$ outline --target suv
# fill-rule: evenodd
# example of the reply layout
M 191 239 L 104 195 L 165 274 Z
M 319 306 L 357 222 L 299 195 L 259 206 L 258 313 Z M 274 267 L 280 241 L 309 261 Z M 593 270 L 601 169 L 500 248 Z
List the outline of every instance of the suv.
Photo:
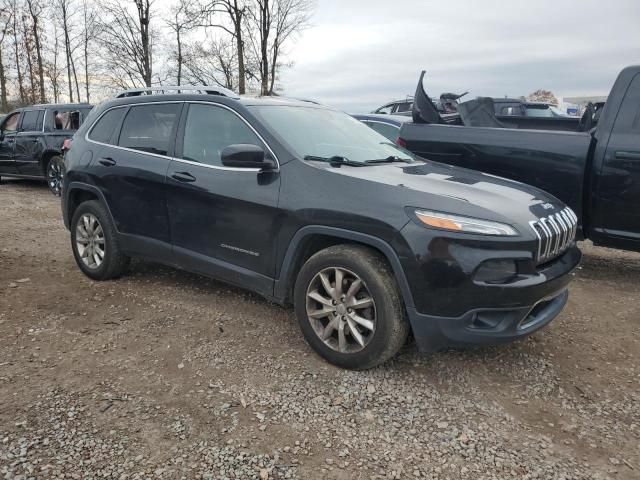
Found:
M 410 113 L 412 109 L 413 105 L 413 99 L 410 97 L 404 100 L 397 100 L 389 103 L 377 109 L 371 113 L 378 114 L 391 114 Z
M 160 87 L 164 94 L 128 92 L 97 107 L 90 120 L 80 128 L 65 157 L 62 209 L 77 266 L 91 279 L 106 280 L 123 275 L 131 257 L 141 257 L 216 278 L 254 291 L 279 304 L 293 303 L 300 326 L 310 345 L 328 361 L 346 368 L 365 369 L 390 359 L 405 343 L 411 331 L 421 350 L 434 351 L 452 346 L 499 343 L 526 336 L 550 322 L 567 303 L 567 286 L 582 255 L 575 244 L 576 218 L 572 211 L 548 194 L 529 186 L 476 172 L 418 159 L 349 115 L 311 103 L 284 99 L 242 98 L 221 88 Z
M 39 179 L 46 179 L 52 193 L 59 195 L 63 176 L 62 149 L 64 141 L 72 137 L 92 108 L 89 104 L 50 104 L 45 105 L 36 105 L 15 110 L 6 116 L 0 124 L 0 176 Z

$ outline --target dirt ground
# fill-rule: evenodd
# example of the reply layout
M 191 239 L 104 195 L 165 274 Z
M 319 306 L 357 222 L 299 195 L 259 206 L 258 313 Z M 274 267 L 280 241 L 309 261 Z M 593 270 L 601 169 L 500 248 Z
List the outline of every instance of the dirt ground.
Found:
M 409 345 L 395 361 L 368 372 L 347 372 L 328 365 L 306 346 L 291 310 L 275 306 L 257 296 L 202 277 L 143 262 L 133 262 L 128 275 L 116 281 L 100 283 L 86 279 L 74 263 L 59 204 L 42 183 L 4 180 L 0 186 L 0 478 L 257 478 L 346 479 L 403 478 L 445 479 L 534 478 L 546 479 L 640 478 L 640 255 L 582 245 L 585 257 L 571 288 L 569 307 L 547 328 L 522 342 L 503 347 L 420 355 Z

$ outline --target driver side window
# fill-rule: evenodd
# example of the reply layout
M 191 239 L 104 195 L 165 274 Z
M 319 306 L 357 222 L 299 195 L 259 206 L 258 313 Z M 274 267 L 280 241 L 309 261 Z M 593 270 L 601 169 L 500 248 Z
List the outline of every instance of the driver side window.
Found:
M 380 108 L 374 113 L 381 114 L 391 114 L 394 106 L 392 103 L 391 105 L 388 105 Z
M 190 104 L 185 125 L 182 159 L 214 166 L 222 166 L 221 153 L 227 146 L 238 144 L 251 144 L 264 148 L 260 140 L 247 124 L 234 113 L 224 108 L 210 105 L 196 104 Z
M 20 115 L 19 111 L 7 117 L 2 126 L 2 134 L 11 133 L 16 133 Z

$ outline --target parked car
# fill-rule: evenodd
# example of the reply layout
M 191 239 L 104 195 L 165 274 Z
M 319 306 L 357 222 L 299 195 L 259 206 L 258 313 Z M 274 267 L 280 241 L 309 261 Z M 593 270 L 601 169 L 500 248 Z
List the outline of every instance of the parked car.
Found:
M 0 176 L 39 179 L 45 179 L 52 193 L 59 195 L 63 173 L 62 166 L 62 147 L 65 140 L 71 138 L 93 107 L 87 104 L 45 104 L 21 108 L 9 113 L 0 124 Z
M 96 281 L 122 276 L 131 257 L 141 257 L 206 275 L 256 292 L 280 304 L 293 303 L 300 326 L 310 345 L 327 360 L 343 367 L 359 369 L 375 366 L 394 356 L 412 331 L 420 350 L 435 351 L 452 346 L 501 343 L 524 337 L 552 321 L 567 302 L 567 288 L 581 255 L 574 241 L 577 220 L 570 208 L 540 190 L 503 179 L 419 159 L 345 113 L 310 103 L 283 99 L 243 99 L 226 90 L 209 87 L 162 87 L 163 94 L 133 96 L 131 91 L 101 105 L 77 133 L 65 157 L 66 169 L 62 199 L 63 219 L 70 232 L 73 255 L 81 271 Z M 540 235 L 550 224 L 562 226 L 547 238 Z
M 403 100 L 397 100 L 384 105 L 385 106 L 380 107 L 371 113 L 380 114 L 397 114 L 405 112 L 406 113 L 411 113 L 413 104 L 413 99 L 409 97 Z
M 587 132 L 570 132 L 499 128 L 482 128 L 437 124 L 436 115 L 420 81 L 416 93 L 416 106 L 413 112 L 413 122 L 402 124 L 399 142 L 415 154 L 452 165 L 470 168 L 533 185 L 550 193 L 560 199 L 575 211 L 579 220 L 579 237 L 590 239 L 597 245 L 640 251 L 640 122 L 640 66 L 627 67 L 620 73 L 602 110 L 596 127 Z

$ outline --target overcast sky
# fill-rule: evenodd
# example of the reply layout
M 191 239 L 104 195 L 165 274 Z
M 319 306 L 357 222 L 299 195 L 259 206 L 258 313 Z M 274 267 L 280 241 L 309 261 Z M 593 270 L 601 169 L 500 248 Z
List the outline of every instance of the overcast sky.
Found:
M 280 82 L 287 96 L 309 97 L 351 112 L 368 111 L 387 102 L 414 93 L 420 70 L 427 70 L 425 85 L 427 92 L 437 97 L 443 91 L 460 92 L 470 90 L 472 96 L 523 96 L 539 88 L 551 89 L 558 97 L 582 95 L 606 95 L 620 69 L 631 64 L 640 64 L 640 0 L 319 0 L 312 26 L 291 46 L 289 58 L 295 62 L 293 68 L 283 71 Z

